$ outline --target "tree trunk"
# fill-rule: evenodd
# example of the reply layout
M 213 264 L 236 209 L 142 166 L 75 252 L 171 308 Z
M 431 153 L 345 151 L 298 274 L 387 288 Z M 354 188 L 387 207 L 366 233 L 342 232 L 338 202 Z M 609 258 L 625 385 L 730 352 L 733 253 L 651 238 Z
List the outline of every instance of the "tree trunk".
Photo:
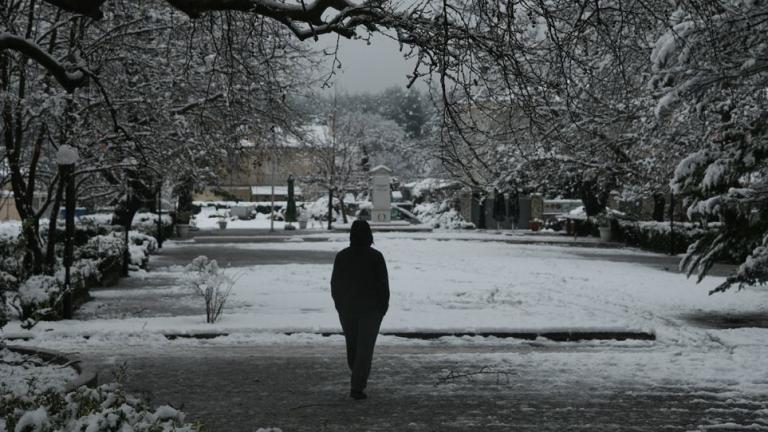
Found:
M 347 217 L 345 205 L 343 199 L 343 197 L 340 197 L 340 209 L 342 216 L 343 223 L 346 224 L 348 223 L 348 219 Z
M 137 197 L 132 195 L 129 201 L 123 200 L 115 207 L 115 211 L 113 215 L 112 222 L 113 225 L 119 225 L 126 229 L 130 229 L 134 216 L 142 206 L 143 201 Z
M 25 271 L 31 274 L 41 274 L 43 271 L 43 263 L 44 259 L 41 245 L 39 241 L 39 218 L 34 217 L 23 219 L 22 230 L 22 234 L 25 246 L 24 267 Z
M 664 214 L 666 203 L 666 201 L 663 194 L 659 193 L 655 193 L 653 196 L 654 203 L 653 212 L 652 216 L 653 220 L 660 222 L 664 220 Z
M 59 181 L 55 197 L 51 205 L 51 212 L 49 218 L 49 223 L 45 264 L 45 272 L 51 276 L 55 273 L 56 258 L 55 247 L 57 239 L 57 222 L 64 190 L 64 182 Z
M 329 190 L 328 217 L 328 222 L 327 229 L 330 230 L 332 229 L 333 209 L 333 189 L 332 186 Z
M 590 181 L 583 181 L 579 187 L 580 197 L 584 205 L 586 213 L 588 217 L 594 216 L 604 211 L 605 211 L 610 194 L 607 190 L 602 190 L 596 182 Z

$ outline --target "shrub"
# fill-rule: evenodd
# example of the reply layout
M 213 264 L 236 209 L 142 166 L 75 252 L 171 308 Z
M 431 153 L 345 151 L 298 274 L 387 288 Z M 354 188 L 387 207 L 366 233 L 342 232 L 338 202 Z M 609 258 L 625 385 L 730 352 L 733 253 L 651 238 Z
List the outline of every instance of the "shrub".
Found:
M 18 279 L 9 273 L 0 270 L 0 331 L 7 324 L 10 319 L 9 306 L 9 294 L 17 291 L 18 287 Z
M 124 249 L 124 242 L 118 235 L 110 234 L 108 235 L 98 235 L 89 239 L 86 244 L 79 248 L 75 254 L 80 258 L 88 258 L 100 260 L 110 259 L 116 257 L 121 257 Z
M 129 242 L 133 245 L 141 247 L 149 253 L 154 252 L 158 247 L 158 243 L 155 237 L 145 234 L 141 232 L 133 231 L 129 231 Z
M 0 419 L 5 425 L 0 424 L 0 430 L 29 432 L 60 431 L 122 431 L 145 432 L 189 432 L 201 430 L 201 426 L 185 423 L 185 414 L 169 406 L 162 406 L 152 410 L 145 400 L 125 394 L 122 381 L 93 388 L 83 386 L 66 394 L 51 388 L 41 392 L 33 391 L 23 395 L 17 395 L 11 392 L 4 392 L 0 397 Z
M 76 255 L 80 259 L 92 259 L 97 261 L 99 271 L 103 272 L 109 268 L 114 268 L 116 264 L 121 263 L 124 251 L 125 244 L 124 239 L 124 233 L 118 232 L 114 232 L 109 235 L 102 235 L 91 238 L 86 244 L 78 249 Z M 147 268 L 149 260 L 149 255 L 157 249 L 158 244 L 155 238 L 139 232 L 133 231 L 129 231 L 129 249 L 130 263 L 135 269 L 142 268 Z
M 440 203 L 425 203 L 419 204 L 413 209 L 413 213 L 417 216 L 422 223 L 429 224 L 434 228 L 455 229 L 471 229 L 475 228 L 473 223 L 465 221 L 459 213 L 455 209 L 451 207 L 451 200 L 445 200 Z
M 235 280 L 224 273 L 219 267 L 216 260 L 210 260 L 205 256 L 199 256 L 192 261 L 186 268 L 188 274 L 185 284 L 204 299 L 207 323 L 214 323 L 218 321 L 222 314 L 224 306 L 234 284 Z
M 619 221 L 614 226 L 622 241 L 629 245 L 652 251 L 667 253 L 671 250 L 676 254 L 687 252 L 689 246 L 708 232 L 717 228 L 713 224 L 707 227 L 691 223 L 683 223 L 675 222 L 674 227 L 674 232 L 671 236 L 670 222 L 639 222 Z
M 19 252 L 25 249 L 18 232 L 12 232 L 12 230 L 0 230 L 0 268 L 2 272 L 9 274 L 17 278 L 23 275 L 20 274 L 22 267 L 22 258 L 23 254 Z
M 109 233 L 120 229 L 120 226 L 111 226 L 111 217 L 107 218 L 103 217 L 108 215 L 88 215 L 75 218 L 75 228 L 73 242 L 75 246 L 81 246 L 87 243 L 91 238 L 101 235 L 108 235 Z M 57 244 L 62 245 L 65 238 L 66 227 L 64 218 L 59 218 L 57 221 Z M 40 234 L 43 239 L 47 239 L 48 235 L 49 227 L 47 223 L 42 223 L 40 226 Z
M 140 212 L 135 214 L 131 227 L 132 229 L 149 236 L 154 237 L 157 233 L 157 214 L 148 212 Z M 171 234 L 171 231 L 173 220 L 167 212 L 163 212 L 161 219 L 161 222 L 163 230 L 163 235 L 167 237 Z M 187 224 L 191 215 L 191 214 L 187 218 Z
M 62 285 L 56 277 L 45 275 L 33 275 L 19 285 L 17 296 L 18 309 L 21 320 L 29 321 L 54 316 L 56 311 L 55 307 L 58 302 L 62 292 Z
M 70 272 L 70 281 L 74 304 L 80 304 L 89 298 L 89 287 L 99 284 L 103 274 L 99 267 L 100 261 L 93 259 L 81 259 L 73 262 Z M 61 285 L 64 286 L 65 276 L 65 267 L 59 266 L 55 276 Z

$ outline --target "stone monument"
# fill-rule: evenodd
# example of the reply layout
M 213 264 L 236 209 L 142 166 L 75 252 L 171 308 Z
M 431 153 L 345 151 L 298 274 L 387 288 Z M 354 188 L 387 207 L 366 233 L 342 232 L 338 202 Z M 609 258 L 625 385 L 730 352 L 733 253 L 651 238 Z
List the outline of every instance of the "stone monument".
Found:
M 372 202 L 371 223 L 387 223 L 391 222 L 391 178 L 392 170 L 382 164 L 370 170 L 371 182 L 371 192 Z

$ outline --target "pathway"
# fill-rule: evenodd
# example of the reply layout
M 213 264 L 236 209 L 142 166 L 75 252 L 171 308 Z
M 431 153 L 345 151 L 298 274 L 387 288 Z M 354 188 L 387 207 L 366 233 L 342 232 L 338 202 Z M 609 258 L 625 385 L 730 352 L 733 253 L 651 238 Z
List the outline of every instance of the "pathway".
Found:
M 675 345 L 676 341 L 605 342 L 566 344 L 515 341 L 478 343 L 462 340 L 406 343 L 387 337 L 378 348 L 367 401 L 355 402 L 347 397 L 348 376 L 339 337 L 313 338 L 303 346 L 299 335 L 272 344 L 248 340 L 248 346 L 239 345 L 236 338 L 217 340 L 154 340 L 117 346 L 71 345 L 83 350 L 79 355 L 99 368 L 102 380 L 108 381 L 113 367 L 127 361 L 129 372 L 128 391 L 148 395 L 154 405 L 171 404 L 204 423 L 209 431 L 245 432 L 272 426 L 288 431 L 616 431 L 768 430 L 768 373 L 741 357 L 746 353 L 712 341 L 702 352 Z M 79 317 L 120 315 L 187 314 L 200 303 L 173 287 L 179 274 L 163 271 L 186 263 L 201 253 L 233 266 L 298 263 L 330 265 L 334 253 L 320 250 L 273 250 L 266 248 L 228 248 L 221 245 L 238 236 L 216 237 L 213 233 L 192 243 L 169 246 L 152 258 L 152 268 L 159 271 L 121 281 L 118 287 L 99 292 L 112 300 L 81 311 Z M 599 249 L 590 250 L 574 249 L 581 260 L 631 261 L 673 271 L 676 258 L 659 255 L 627 255 Z M 140 301 L 120 293 L 151 286 L 151 298 Z M 292 237 L 260 235 L 253 243 L 268 243 Z
M 150 396 L 153 404 L 171 404 L 191 414 L 191 420 L 201 420 L 210 431 L 251 432 L 260 427 L 279 427 L 284 431 L 561 431 L 568 430 L 601 431 L 629 430 L 644 431 L 739 430 L 750 426 L 758 430 L 768 428 L 768 383 L 762 386 L 766 394 L 739 394 L 721 383 L 687 383 L 683 372 L 672 368 L 651 372 L 660 376 L 650 379 L 628 368 L 639 367 L 652 356 L 665 355 L 652 346 L 641 348 L 614 348 L 609 355 L 603 355 L 605 348 L 487 347 L 379 346 L 366 401 L 351 401 L 346 394 L 348 382 L 340 344 L 322 346 L 192 346 L 164 347 L 161 351 L 137 354 L 133 351 L 92 354 L 89 359 L 99 364 L 102 377 L 108 376 L 114 362 L 127 360 L 129 371 L 128 390 Z M 449 379 L 449 373 L 477 373 L 485 367 L 487 373 L 468 378 Z

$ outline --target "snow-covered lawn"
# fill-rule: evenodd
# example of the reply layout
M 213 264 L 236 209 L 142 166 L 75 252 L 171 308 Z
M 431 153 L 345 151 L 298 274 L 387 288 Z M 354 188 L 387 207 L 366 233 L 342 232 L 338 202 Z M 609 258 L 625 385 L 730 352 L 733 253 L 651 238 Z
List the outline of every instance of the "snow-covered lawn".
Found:
M 607 251 L 535 245 L 513 245 L 493 242 L 420 240 L 408 239 L 399 234 L 380 234 L 375 246 L 383 252 L 388 262 L 392 295 L 390 309 L 381 331 L 466 331 L 627 330 L 654 331 L 660 340 L 707 339 L 716 333 L 721 337 L 752 332 L 764 338 L 764 330 L 720 331 L 693 329 L 682 319 L 686 314 L 708 312 L 761 312 L 768 306 L 768 292 L 758 289 L 708 296 L 707 291 L 721 282 L 720 278 L 707 278 L 699 285 L 679 274 L 633 263 L 609 261 L 596 255 Z M 338 323 L 330 294 L 329 280 L 332 266 L 330 262 L 319 264 L 257 265 L 226 270 L 238 278 L 222 322 L 213 325 L 205 324 L 203 313 L 195 315 L 40 323 L 33 332 L 40 338 L 66 335 L 178 333 L 197 332 L 224 332 L 233 333 L 338 331 Z M 231 250 L 257 249 L 288 251 L 337 251 L 346 246 L 345 235 L 336 235 L 328 242 L 293 242 L 216 245 Z M 180 285 L 167 290 L 179 294 L 179 302 L 195 303 Z M 618 255 L 640 256 L 648 254 L 629 250 L 609 251 Z M 171 244 L 167 247 L 196 248 L 194 244 Z M 171 268 L 179 278 L 184 276 L 183 268 Z M 5 330 L 11 333 L 20 331 L 14 323 Z M 131 291 L 136 296 L 146 295 L 141 289 Z M 106 290 L 104 301 L 116 292 Z

